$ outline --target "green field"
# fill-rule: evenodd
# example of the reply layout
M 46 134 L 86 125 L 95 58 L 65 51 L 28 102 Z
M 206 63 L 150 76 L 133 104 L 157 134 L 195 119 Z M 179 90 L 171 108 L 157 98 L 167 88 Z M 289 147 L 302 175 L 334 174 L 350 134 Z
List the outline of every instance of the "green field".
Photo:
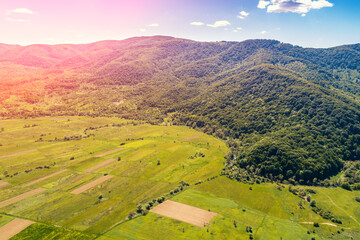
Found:
M 323 224 L 332 222 L 321 217 L 312 211 L 310 205 L 297 196 L 288 191 L 288 186 L 279 187 L 275 184 L 265 183 L 250 185 L 230 180 L 224 176 L 220 176 L 227 147 L 223 141 L 184 126 L 157 126 L 114 118 L 66 117 L 56 118 L 45 117 L 25 120 L 0 120 L 0 128 L 4 128 L 0 135 L 0 179 L 11 184 L 0 188 L 0 202 L 41 187 L 47 189 L 41 193 L 0 209 L 0 228 L 15 217 L 28 219 L 37 222 L 17 235 L 12 239 L 204 239 L 247 239 L 251 236 L 256 239 L 360 239 L 360 203 L 355 201 L 355 196 L 360 196 L 360 192 L 336 188 L 296 187 L 316 190 L 311 196 L 316 201 L 318 206 L 329 210 L 342 221 L 342 225 L 334 226 Z M 139 203 L 145 206 L 147 202 L 163 197 L 218 213 L 208 226 L 201 228 L 152 213 L 136 217 L 131 220 L 126 219 L 130 212 L 135 212 Z M 71 191 L 107 174 L 114 177 L 79 194 L 72 194 Z M 90 173 L 85 170 L 111 158 L 117 160 Z M 181 181 L 191 184 L 177 194 L 168 194 L 178 187 Z M 65 169 L 66 171 L 30 185 L 28 183 Z M 119 148 L 124 149 L 99 157 L 94 156 Z M 303 202 L 304 209 L 299 209 L 299 202 Z M 313 222 L 320 223 L 320 227 L 313 227 Z M 246 232 L 246 227 L 251 227 L 251 232 Z
M 332 222 L 322 218 L 311 210 L 309 203 L 304 202 L 305 208 L 300 210 L 298 203 L 303 200 L 289 192 L 287 188 L 277 189 L 277 184 L 262 184 L 252 185 L 252 190 L 248 189 L 250 185 L 232 181 L 223 176 L 213 180 L 193 187 L 176 196 L 172 200 L 187 204 L 219 213 L 206 228 L 197 227 L 151 213 L 122 224 L 112 229 L 99 239 L 107 239 L 249 239 L 250 233 L 245 231 L 247 226 L 251 226 L 253 239 L 360 239 L 360 229 L 356 222 L 347 222 L 348 217 L 347 213 L 350 213 L 356 221 L 360 221 L 360 203 L 355 202 L 354 197 L 360 192 L 351 192 L 340 189 L 313 188 L 318 192 L 312 196 L 320 203 L 327 206 L 343 220 L 343 224 L 336 227 L 323 224 Z M 337 205 L 344 206 L 347 212 L 342 211 L 335 211 L 334 206 L 324 199 L 325 194 L 338 197 L 334 199 Z M 320 223 L 320 227 L 314 227 L 310 222 Z M 235 228 L 234 221 L 237 223 Z
M 178 186 L 181 181 L 191 184 L 220 174 L 227 149 L 223 142 L 215 138 L 185 127 L 177 126 L 155 126 L 111 118 L 68 117 L 64 118 L 42 118 L 22 120 L 1 120 L 1 126 L 4 130 L 0 135 L 0 170 L 2 179 L 11 184 L 0 189 L 0 202 L 5 200 L 40 187 L 47 188 L 45 192 L 2 208 L 0 212 L 13 216 L 25 218 L 50 226 L 60 226 L 64 228 L 83 232 L 91 238 L 100 234 L 125 219 L 131 211 L 135 211 L 137 204 L 161 197 Z M 71 191 L 100 177 L 106 174 L 113 175 L 113 178 L 78 195 L 70 194 Z M 90 173 L 83 172 L 88 168 L 108 159 L 121 157 L 120 161 L 115 162 Z M 29 186 L 25 184 L 63 169 L 67 171 Z M 125 149 L 100 157 L 93 156 L 121 147 Z M 64 137 L 81 136 L 81 140 L 63 141 Z M 27 151 L 33 149 L 37 150 L 16 156 L 2 157 L 16 153 Z M 200 136 L 191 140 L 185 140 L 194 136 Z M 44 166 L 50 166 L 50 168 L 35 169 Z M 26 125 L 38 125 L 33 127 L 23 127 Z M 89 130 L 84 133 L 85 128 L 94 128 Z M 202 152 L 205 156 L 196 156 Z M 33 170 L 25 173 L 29 169 Z

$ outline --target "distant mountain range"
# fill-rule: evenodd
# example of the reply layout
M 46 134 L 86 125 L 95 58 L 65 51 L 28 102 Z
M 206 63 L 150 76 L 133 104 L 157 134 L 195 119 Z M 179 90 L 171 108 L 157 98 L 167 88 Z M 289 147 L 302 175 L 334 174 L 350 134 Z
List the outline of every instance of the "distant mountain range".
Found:
M 132 119 L 141 119 L 152 123 L 185 124 L 227 140 L 233 151 L 228 156 L 227 170 L 235 177 L 238 169 L 251 168 L 252 172 L 264 176 L 291 180 L 311 184 L 338 173 L 342 168 L 344 161 L 360 160 L 360 44 L 342 46 L 326 49 L 303 48 L 273 40 L 249 40 L 242 42 L 200 42 L 163 36 L 129 38 L 122 41 L 104 41 L 88 44 L 36 45 L 24 46 L 0 44 L 0 115 L 5 118 L 57 115 L 115 116 Z

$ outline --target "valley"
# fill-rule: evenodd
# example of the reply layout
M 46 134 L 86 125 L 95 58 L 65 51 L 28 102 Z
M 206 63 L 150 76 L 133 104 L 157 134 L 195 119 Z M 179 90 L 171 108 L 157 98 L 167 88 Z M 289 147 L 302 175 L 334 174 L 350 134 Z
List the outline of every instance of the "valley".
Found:
M 137 121 L 131 121 L 115 118 L 67 117 L 62 118 L 46 117 L 21 120 L 2 120 L 3 131 L 0 135 L 0 140 L 2 144 L 1 175 L 2 182 L 9 184 L 1 186 L 0 206 L 1 210 L 0 228 L 15 219 L 31 220 L 31 224 L 26 223 L 26 227 L 11 239 L 68 239 L 185 239 L 192 238 L 215 239 L 240 239 L 252 237 L 256 239 L 292 239 L 296 238 L 307 239 L 314 237 L 318 239 L 357 239 L 360 235 L 360 203 L 355 201 L 358 191 L 349 191 L 338 188 L 307 187 L 298 186 L 294 188 L 308 188 L 313 189 L 312 199 L 316 199 L 318 206 L 326 207 L 341 220 L 343 224 L 335 224 L 312 211 L 310 204 L 289 191 L 289 186 L 278 183 L 245 184 L 233 181 L 222 175 L 224 157 L 229 149 L 223 141 L 183 126 L 155 126 Z M 167 199 L 216 213 L 205 226 L 196 226 L 154 213 L 151 209 Z M 52 139 L 62 139 L 85 134 L 92 136 L 76 140 L 56 141 L 45 141 Z M 321 227 L 314 227 L 314 222 L 319 223 Z M 30 128 L 24 125 L 37 125 Z M 303 208 L 298 207 L 301 201 Z M 40 136 L 43 141 L 37 141 Z
M 163 36 L 129 38 L 122 41 L 103 41 L 89 44 L 31 45 L 26 47 L 11 45 L 0 48 L 0 232 L 13 232 L 12 239 L 287 239 L 360 239 L 360 147 L 359 68 L 360 50 L 358 44 L 325 49 L 303 48 L 273 40 L 249 40 L 241 42 L 202 42 Z

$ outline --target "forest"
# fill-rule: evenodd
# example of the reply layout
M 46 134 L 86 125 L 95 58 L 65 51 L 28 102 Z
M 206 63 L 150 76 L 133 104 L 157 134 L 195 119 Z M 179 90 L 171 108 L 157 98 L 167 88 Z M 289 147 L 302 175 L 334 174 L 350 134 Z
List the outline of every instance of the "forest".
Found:
M 105 41 L 83 45 L 34 45 L 23 47 L 15 45 L 0 45 L 0 115 L 3 119 L 48 116 L 106 116 L 145 121 L 152 124 L 169 125 L 185 125 L 225 140 L 232 149 L 227 155 L 223 173 L 234 179 L 242 180 L 245 175 L 311 185 L 324 184 L 325 180 L 337 174 L 352 162 L 360 159 L 360 44 L 342 46 L 326 49 L 303 48 L 273 40 L 249 40 L 242 42 L 199 42 L 162 36 L 133 38 L 121 41 Z M 352 172 L 344 182 L 359 183 L 358 170 Z

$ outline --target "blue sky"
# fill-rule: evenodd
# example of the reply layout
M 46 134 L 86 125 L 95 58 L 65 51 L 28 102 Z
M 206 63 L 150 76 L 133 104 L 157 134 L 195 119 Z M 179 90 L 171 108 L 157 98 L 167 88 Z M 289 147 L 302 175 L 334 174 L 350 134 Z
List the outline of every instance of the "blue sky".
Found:
M 85 43 L 108 39 L 123 39 L 135 36 L 165 35 L 204 41 L 242 41 L 248 39 L 274 39 L 289 43 L 306 47 L 329 47 L 346 44 L 360 43 L 360 0 L 194 0 L 30 0 L 0 0 L 0 42 L 26 45 L 36 43 L 46 43 L 50 44 L 65 43 Z

